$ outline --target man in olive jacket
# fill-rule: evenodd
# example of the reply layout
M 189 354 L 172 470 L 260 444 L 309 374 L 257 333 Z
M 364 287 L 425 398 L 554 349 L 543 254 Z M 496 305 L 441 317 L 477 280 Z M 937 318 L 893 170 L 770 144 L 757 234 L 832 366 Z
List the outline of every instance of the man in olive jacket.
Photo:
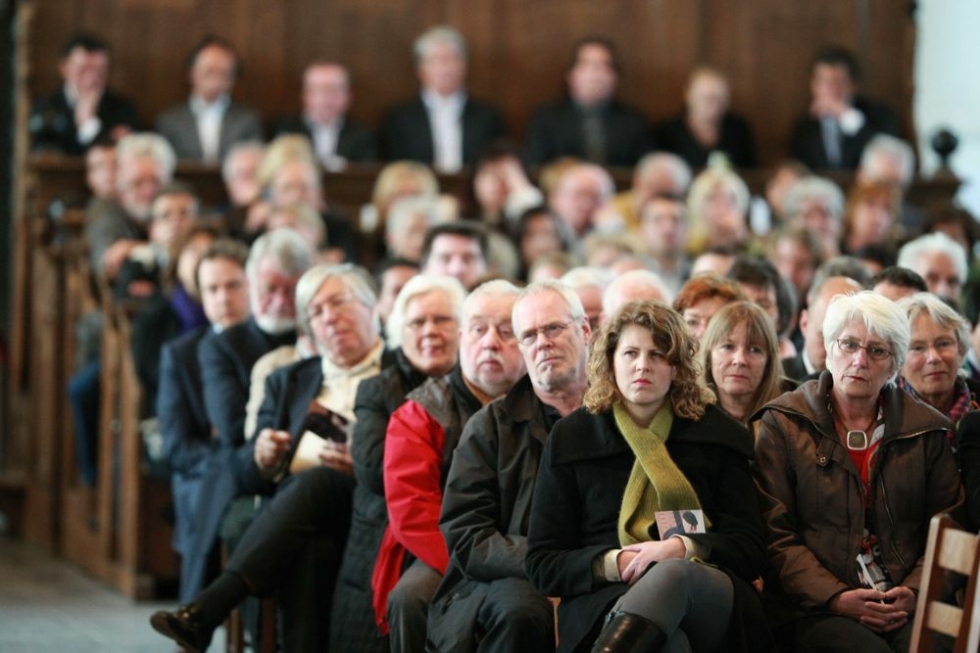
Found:
M 474 651 L 479 633 L 481 651 L 551 650 L 555 647 L 552 604 L 532 587 L 524 570 L 531 499 L 543 447 L 554 422 L 580 406 L 586 383 L 587 344 L 592 334 L 582 304 L 572 290 L 559 282 L 540 282 L 523 289 L 513 311 L 513 325 L 528 372 L 507 395 L 482 409 L 469 420 L 453 457 L 444 494 L 440 525 L 450 552 L 450 565 L 429 609 L 428 650 L 444 652 Z

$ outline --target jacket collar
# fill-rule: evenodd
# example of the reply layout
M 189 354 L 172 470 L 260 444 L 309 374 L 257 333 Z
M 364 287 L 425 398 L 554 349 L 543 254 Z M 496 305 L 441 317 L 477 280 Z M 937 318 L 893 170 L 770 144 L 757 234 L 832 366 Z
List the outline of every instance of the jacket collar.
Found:
M 529 375 L 524 375 L 500 401 L 502 413 L 509 416 L 515 424 L 525 423 L 529 425 L 532 435 L 541 443 L 545 442 L 551 430 L 545 417 L 545 406 L 535 393 Z

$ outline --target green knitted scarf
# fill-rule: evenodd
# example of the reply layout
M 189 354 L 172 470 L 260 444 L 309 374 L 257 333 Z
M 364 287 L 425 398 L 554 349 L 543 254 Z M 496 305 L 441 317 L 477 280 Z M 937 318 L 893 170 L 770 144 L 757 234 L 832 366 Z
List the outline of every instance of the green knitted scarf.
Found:
M 647 429 L 635 423 L 621 403 L 614 404 L 613 412 L 617 427 L 636 457 L 623 497 L 618 522 L 618 533 L 621 546 L 651 540 L 651 527 L 655 528 L 657 512 L 667 510 L 700 509 L 700 504 L 696 493 L 690 483 L 671 458 L 665 446 L 673 421 L 672 405 L 666 400 Z

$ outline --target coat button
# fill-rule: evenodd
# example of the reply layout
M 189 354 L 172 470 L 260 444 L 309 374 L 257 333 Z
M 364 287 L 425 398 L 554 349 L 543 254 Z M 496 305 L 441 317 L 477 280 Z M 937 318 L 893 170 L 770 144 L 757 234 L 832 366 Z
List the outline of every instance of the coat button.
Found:
M 827 462 L 827 456 L 821 456 L 817 459 L 820 465 L 825 465 Z

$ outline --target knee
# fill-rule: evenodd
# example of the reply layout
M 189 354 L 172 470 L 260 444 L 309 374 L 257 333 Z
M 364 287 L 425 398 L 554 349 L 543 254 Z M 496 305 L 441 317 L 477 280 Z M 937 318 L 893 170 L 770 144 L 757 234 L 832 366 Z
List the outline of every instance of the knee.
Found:
M 390 593 L 388 599 L 388 610 L 389 620 L 396 621 L 399 617 L 425 615 L 431 594 L 427 589 L 427 585 L 411 582 L 409 577 L 403 576 Z
M 693 563 L 680 559 L 670 559 L 659 562 L 647 571 L 644 578 L 650 577 L 648 583 L 656 583 L 665 596 L 685 592 L 690 585 L 690 579 L 693 568 Z

